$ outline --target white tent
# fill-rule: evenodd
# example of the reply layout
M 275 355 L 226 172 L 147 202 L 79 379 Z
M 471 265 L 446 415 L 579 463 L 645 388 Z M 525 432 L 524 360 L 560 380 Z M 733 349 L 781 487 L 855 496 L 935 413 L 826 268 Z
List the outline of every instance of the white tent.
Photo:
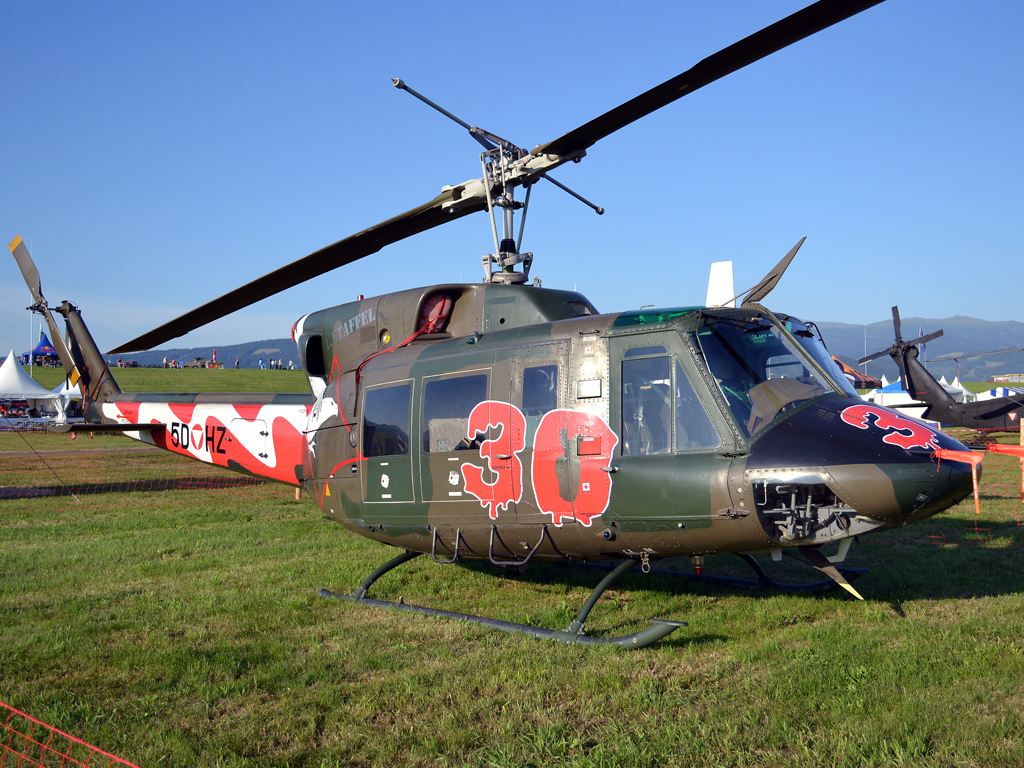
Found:
M 1004 397 L 1020 397 L 1024 401 L 1024 389 L 1020 388 L 1004 387 L 997 387 L 990 390 L 981 392 L 977 396 L 977 400 L 989 400 Z
M 879 389 L 875 389 L 862 395 L 862 399 L 875 404 L 892 408 L 900 406 L 914 405 L 920 402 L 920 407 L 899 407 L 898 409 L 901 414 L 920 420 L 926 408 L 927 404 L 912 398 L 909 393 L 902 388 L 902 383 L 900 379 L 896 379 L 893 383 L 887 384 Z M 975 398 L 974 394 L 961 387 L 949 384 L 943 377 L 938 384 L 957 402 L 969 402 Z M 882 383 L 886 381 L 883 375 Z
M 73 387 L 69 385 L 69 382 L 66 378 L 63 383 L 51 391 L 55 394 L 66 399 L 68 401 L 82 399 L 81 389 L 79 384 L 74 385 Z
M 58 394 L 47 389 L 34 381 L 18 362 L 14 355 L 12 350 L 0 367 L 0 399 L 7 400 L 54 400 L 58 398 Z
M 66 378 L 63 383 L 51 391 L 58 396 L 54 401 L 54 405 L 56 409 L 56 418 L 58 422 L 65 422 L 67 419 L 67 409 L 72 401 L 82 399 L 81 389 L 79 383 L 71 387 L 69 382 Z

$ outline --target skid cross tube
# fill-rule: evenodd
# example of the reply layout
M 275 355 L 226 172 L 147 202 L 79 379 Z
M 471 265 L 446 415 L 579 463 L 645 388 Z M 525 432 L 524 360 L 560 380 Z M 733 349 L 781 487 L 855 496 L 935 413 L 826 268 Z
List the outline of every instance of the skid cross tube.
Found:
M 442 618 L 461 620 L 498 630 L 568 643 L 578 643 L 590 645 L 613 645 L 629 649 L 643 648 L 667 636 L 681 626 L 687 626 L 686 622 L 650 619 L 652 626 L 630 635 L 606 638 L 593 637 L 583 634 L 583 623 L 603 592 L 637 564 L 634 560 L 627 560 L 619 565 L 613 572 L 605 577 L 592 592 L 579 614 L 566 632 L 474 615 L 459 613 L 421 606 L 372 599 L 365 596 L 370 586 L 383 574 L 421 554 L 407 550 L 378 568 L 360 584 L 351 595 L 341 595 L 322 588 L 318 593 L 321 598 L 341 598 L 365 605 L 424 614 Z
M 372 572 L 353 592 L 351 596 L 354 599 L 360 599 L 364 597 L 372 584 L 381 576 L 393 569 L 417 557 L 422 553 L 406 550 L 406 551 L 390 560 Z
M 580 612 L 565 631 L 571 634 L 582 635 L 584 631 L 584 624 L 589 614 L 602 594 L 625 574 L 634 568 L 636 564 L 635 560 L 627 559 L 606 576 L 591 593 Z

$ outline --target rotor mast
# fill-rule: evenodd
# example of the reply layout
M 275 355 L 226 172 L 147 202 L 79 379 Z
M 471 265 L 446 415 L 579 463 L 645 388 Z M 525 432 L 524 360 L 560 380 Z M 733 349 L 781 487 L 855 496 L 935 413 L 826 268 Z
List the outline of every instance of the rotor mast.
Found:
M 578 162 L 586 153 L 582 152 L 571 158 L 544 158 L 539 164 L 532 153 L 495 134 L 467 123 L 408 86 L 399 77 L 392 80 L 395 87 L 405 91 L 466 129 L 483 148 L 480 157 L 483 176 L 478 182 L 479 188 L 470 190 L 476 184 L 470 181 L 457 186 L 464 188 L 460 200 L 483 192 L 490 221 L 495 252 L 481 257 L 485 283 L 504 284 L 522 284 L 528 281 L 534 253 L 520 253 L 532 186 L 538 179 L 545 178 L 556 186 L 587 205 L 601 216 L 605 209 L 592 203 L 545 173 L 546 168 L 556 166 L 568 159 Z M 522 210 L 518 237 L 514 238 L 514 215 L 517 210 Z M 526 190 L 525 201 L 515 201 L 515 186 L 523 186 Z M 446 209 L 454 213 L 460 206 L 454 201 Z M 501 236 L 499 239 L 497 219 L 500 210 Z M 454 186 L 445 186 L 442 191 L 454 190 Z M 523 264 L 522 272 L 515 269 L 517 264 Z M 534 278 L 534 286 L 540 286 L 539 278 Z

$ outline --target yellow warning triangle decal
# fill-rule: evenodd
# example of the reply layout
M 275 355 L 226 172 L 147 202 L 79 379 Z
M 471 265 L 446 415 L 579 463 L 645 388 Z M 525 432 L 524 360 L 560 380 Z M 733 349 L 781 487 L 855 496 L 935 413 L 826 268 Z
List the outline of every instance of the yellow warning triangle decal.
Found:
M 325 488 L 325 497 L 327 497 L 331 496 L 329 489 L 329 485 L 326 485 Z

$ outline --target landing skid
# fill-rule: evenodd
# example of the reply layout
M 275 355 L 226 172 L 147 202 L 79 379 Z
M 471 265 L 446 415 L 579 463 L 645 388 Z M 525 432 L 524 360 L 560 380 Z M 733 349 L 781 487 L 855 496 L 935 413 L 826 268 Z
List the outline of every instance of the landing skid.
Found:
M 562 631 L 503 621 L 491 618 L 407 604 L 376 600 L 366 597 L 368 589 L 380 576 L 422 554 L 406 551 L 378 568 L 360 584 L 352 594 L 344 596 L 322 588 L 318 594 L 325 598 L 340 598 L 375 607 L 395 609 L 444 618 L 467 621 L 498 630 L 568 643 L 603 645 L 611 644 L 624 648 L 636 649 L 645 647 L 665 637 L 681 626 L 687 626 L 686 622 L 651 619 L 652 626 L 631 635 L 607 638 L 592 637 L 584 633 L 584 622 L 600 597 L 606 590 L 637 565 L 635 560 L 625 560 L 605 577 L 591 593 L 579 614 L 566 630 Z

